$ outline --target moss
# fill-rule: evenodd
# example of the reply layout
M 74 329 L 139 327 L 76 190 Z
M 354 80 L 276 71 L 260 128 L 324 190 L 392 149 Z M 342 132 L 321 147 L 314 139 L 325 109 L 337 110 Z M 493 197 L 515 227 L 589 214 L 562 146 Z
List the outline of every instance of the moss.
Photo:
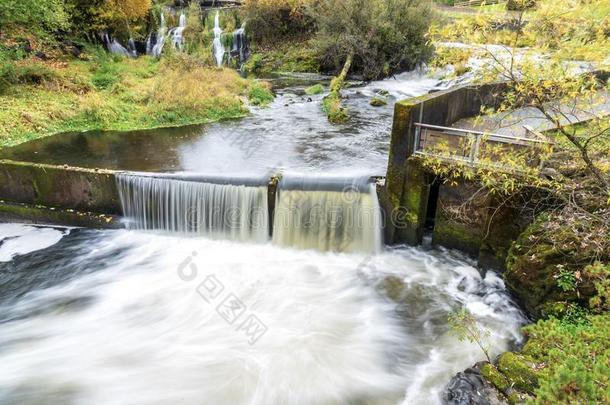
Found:
M 484 377 L 490 382 L 499 390 L 502 392 L 506 392 L 510 385 L 507 379 L 503 374 L 499 372 L 495 366 L 489 363 L 485 363 L 480 370 L 482 376 Z
M 64 209 L 39 205 L 33 206 L 25 204 L 15 203 L 8 203 L 0 200 L 0 220 L 11 221 L 24 221 L 28 223 L 43 224 L 54 224 L 70 226 L 81 226 L 97 228 L 117 228 L 122 227 L 118 217 L 106 214 L 78 211 L 70 209 Z
M 315 95 L 320 94 L 324 92 L 324 88 L 323 85 L 318 83 L 305 89 L 305 94 L 310 95 Z
M 499 357 L 497 369 L 504 375 L 510 385 L 516 389 L 531 394 L 533 394 L 538 386 L 538 377 L 534 369 L 535 363 L 531 357 L 524 355 L 511 352 L 506 352 Z
M 348 121 L 349 115 L 346 108 L 342 106 L 340 97 L 341 96 L 334 92 L 332 92 L 323 99 L 322 105 L 323 111 L 327 114 L 329 121 L 334 124 L 340 124 Z
M 387 105 L 387 100 L 384 98 L 375 96 L 370 99 L 369 104 L 376 107 L 383 106 Z
M 244 71 L 249 74 L 253 74 L 262 77 L 267 76 L 274 72 L 289 72 L 320 73 L 320 64 L 318 54 L 309 42 L 305 41 L 300 43 L 286 43 L 277 45 L 271 49 L 262 49 L 255 47 L 252 54 L 248 60 L 244 65 Z

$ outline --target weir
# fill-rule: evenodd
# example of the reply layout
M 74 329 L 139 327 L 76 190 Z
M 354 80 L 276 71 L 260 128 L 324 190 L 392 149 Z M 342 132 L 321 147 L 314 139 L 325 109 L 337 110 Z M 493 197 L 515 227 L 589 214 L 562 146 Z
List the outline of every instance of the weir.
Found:
M 375 186 L 369 177 L 347 178 L 284 176 L 277 186 L 267 178 L 225 177 L 190 174 L 131 173 L 117 173 L 116 179 L 123 212 L 129 229 L 157 230 L 235 240 L 262 242 L 269 240 L 271 230 L 273 243 L 290 247 L 328 251 L 355 252 L 379 252 L 382 246 L 380 213 Z
M 326 251 L 357 252 L 373 252 L 380 251 L 382 246 L 380 211 L 375 186 L 368 177 L 348 178 L 286 176 L 279 182 L 276 200 L 273 227 L 273 240 L 275 244 L 305 249 L 316 249 Z
M 117 174 L 116 177 L 123 213 L 127 220 L 127 228 L 132 229 L 159 230 L 187 234 L 196 234 L 214 238 L 262 242 L 268 240 L 269 218 L 266 180 L 257 182 L 251 179 L 247 184 L 220 184 L 212 179 L 208 182 L 201 178 L 186 176 L 182 179 L 176 176 L 171 177 L 131 174 Z

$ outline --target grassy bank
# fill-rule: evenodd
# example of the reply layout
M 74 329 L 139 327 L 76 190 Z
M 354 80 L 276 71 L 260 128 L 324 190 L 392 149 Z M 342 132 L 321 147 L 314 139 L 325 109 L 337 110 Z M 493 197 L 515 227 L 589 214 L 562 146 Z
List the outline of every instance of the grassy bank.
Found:
M 127 130 L 195 124 L 240 117 L 248 114 L 248 104 L 264 105 L 274 98 L 265 83 L 241 78 L 234 70 L 212 68 L 187 55 L 169 55 L 160 61 L 149 57 L 132 59 L 109 55 L 100 49 L 94 49 L 78 58 L 44 60 L 29 58 L 3 63 L 0 103 L 0 147 L 9 146 L 33 139 L 61 132 L 100 129 Z

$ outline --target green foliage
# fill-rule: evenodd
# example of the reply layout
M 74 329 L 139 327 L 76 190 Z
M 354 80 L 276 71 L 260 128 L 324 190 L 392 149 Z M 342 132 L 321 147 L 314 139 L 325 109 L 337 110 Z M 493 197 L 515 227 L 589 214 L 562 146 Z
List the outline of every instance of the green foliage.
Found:
M 33 32 L 38 33 L 45 31 L 49 32 L 68 27 L 68 17 L 62 0 L 20 0 L 16 1 L 10 0 L 4 0 L 0 2 L 0 26 L 4 28 L 13 26 L 23 27 Z
M 353 70 L 361 74 L 367 80 L 383 77 L 398 71 L 412 69 L 419 63 L 427 59 L 431 51 L 425 36 L 431 16 L 429 2 L 425 0 L 319 0 L 309 7 L 309 13 L 316 22 L 317 30 L 315 42 L 326 67 L 339 70 L 349 55 L 354 55 Z
M 605 289 L 609 282 L 610 274 L 602 264 L 594 264 L 599 261 L 606 263 L 610 260 L 610 219 L 603 211 L 593 217 L 583 210 L 575 211 L 573 207 L 567 206 L 553 212 L 541 215 L 518 239 L 511 248 L 504 278 L 507 284 L 524 303 L 530 312 L 540 315 L 544 302 L 578 302 L 585 306 L 591 302 L 602 305 L 597 309 L 597 305 L 592 306 L 592 310 L 602 310 L 607 304 Z M 590 200 L 589 194 L 574 194 L 578 198 Z
M 105 60 L 100 66 L 94 73 L 91 80 L 93 84 L 97 89 L 102 90 L 109 89 L 116 83 L 121 79 L 118 66 L 111 62 Z
M 589 304 L 592 309 L 599 312 L 610 311 L 610 263 L 595 262 L 595 263 L 586 267 L 583 272 L 586 277 L 594 283 L 596 294 L 590 298 Z
M 272 102 L 274 98 L 272 91 L 268 88 L 260 85 L 260 84 L 255 82 L 251 86 L 248 94 L 248 98 L 251 104 L 255 105 L 264 106 Z
M 265 49 L 255 48 L 252 54 L 245 64 L 243 69 L 247 73 L 252 73 L 260 77 L 268 76 L 273 72 L 297 72 L 318 73 L 320 70 L 320 64 L 317 52 L 312 47 L 307 41 L 301 41 L 296 45 L 292 42 L 286 42 L 269 49 Z
M 314 95 L 321 94 L 324 92 L 324 88 L 323 85 L 318 83 L 305 89 L 305 94 L 310 95 Z
M 247 22 L 248 28 L 252 35 L 255 41 L 262 42 L 267 44 L 281 42 L 289 38 L 296 38 L 309 36 L 313 28 L 313 22 L 309 16 L 304 12 L 307 5 L 312 0 L 245 0 L 243 4 L 242 10 L 244 18 Z
M 565 270 L 562 265 L 556 265 L 560 269 L 559 273 L 556 277 L 558 286 L 561 290 L 566 291 L 574 291 L 576 287 L 577 279 L 574 273 L 570 271 Z
M 466 308 L 449 314 L 448 318 L 448 322 L 451 332 L 461 341 L 468 341 L 477 345 L 491 364 L 490 351 L 489 345 L 486 341 L 490 336 L 490 331 L 484 327 L 480 325 L 474 317 Z
M 532 403 L 539 404 L 562 403 L 608 403 L 610 399 L 610 337 L 610 314 L 606 313 L 602 315 L 588 316 L 587 322 L 576 324 L 566 323 L 556 319 L 542 320 L 523 329 L 529 339 L 523 350 L 524 354 L 533 358 L 536 363 L 543 366 L 537 371 L 539 386 L 535 391 L 536 399 Z

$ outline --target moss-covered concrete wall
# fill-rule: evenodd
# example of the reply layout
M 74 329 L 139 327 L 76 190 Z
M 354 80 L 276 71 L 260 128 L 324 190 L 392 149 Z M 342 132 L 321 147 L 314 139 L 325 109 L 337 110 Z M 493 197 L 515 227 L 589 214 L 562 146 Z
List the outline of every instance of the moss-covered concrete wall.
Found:
M 475 116 L 480 112 L 482 106 L 497 107 L 507 87 L 503 82 L 483 85 L 468 85 L 445 91 L 432 93 L 396 103 L 395 107 L 388 166 L 385 185 L 380 194 L 381 205 L 387 218 L 385 232 L 386 243 L 405 243 L 416 245 L 422 243 L 432 176 L 423 169 L 417 158 L 412 157 L 415 145 L 415 123 L 449 126 L 463 118 Z M 507 254 L 512 242 L 524 228 L 525 224 L 516 223 L 514 210 L 507 207 L 497 208 L 497 204 L 487 198 L 471 198 L 478 187 L 472 182 L 464 181 L 456 186 L 440 185 L 432 243 L 465 251 L 478 259 L 482 266 L 504 269 Z
M 64 219 L 57 213 L 65 212 L 66 225 L 78 225 L 68 218 L 72 216 L 69 210 L 81 213 L 87 213 L 92 215 L 103 214 L 110 216 L 121 214 L 121 206 L 115 179 L 114 171 L 95 169 L 89 169 L 43 164 L 5 160 L 0 160 L 0 200 L 10 203 L 19 203 L 23 205 L 5 205 L 2 211 L 5 219 L 12 213 L 12 218 L 28 217 L 24 204 L 28 205 L 32 210 L 37 208 L 36 212 L 32 211 L 32 219 L 36 218 L 38 222 L 44 222 L 44 212 L 48 214 L 48 223 L 56 223 Z M 99 223 L 103 225 L 108 220 L 102 219 Z
M 416 198 L 421 202 L 427 200 L 426 189 L 421 186 L 420 181 L 426 177 L 421 173 L 418 165 L 411 164 L 409 158 L 414 153 L 415 131 L 415 123 L 449 126 L 460 119 L 477 115 L 483 106 L 497 107 L 507 86 L 503 83 L 480 85 L 467 85 L 444 91 L 432 93 L 396 103 L 394 112 L 386 184 L 380 196 L 381 204 L 387 218 L 415 215 L 426 215 L 424 202 L 424 209 L 418 208 L 420 203 L 414 204 Z M 425 218 L 386 222 L 385 238 L 387 243 L 399 243 L 420 244 Z

